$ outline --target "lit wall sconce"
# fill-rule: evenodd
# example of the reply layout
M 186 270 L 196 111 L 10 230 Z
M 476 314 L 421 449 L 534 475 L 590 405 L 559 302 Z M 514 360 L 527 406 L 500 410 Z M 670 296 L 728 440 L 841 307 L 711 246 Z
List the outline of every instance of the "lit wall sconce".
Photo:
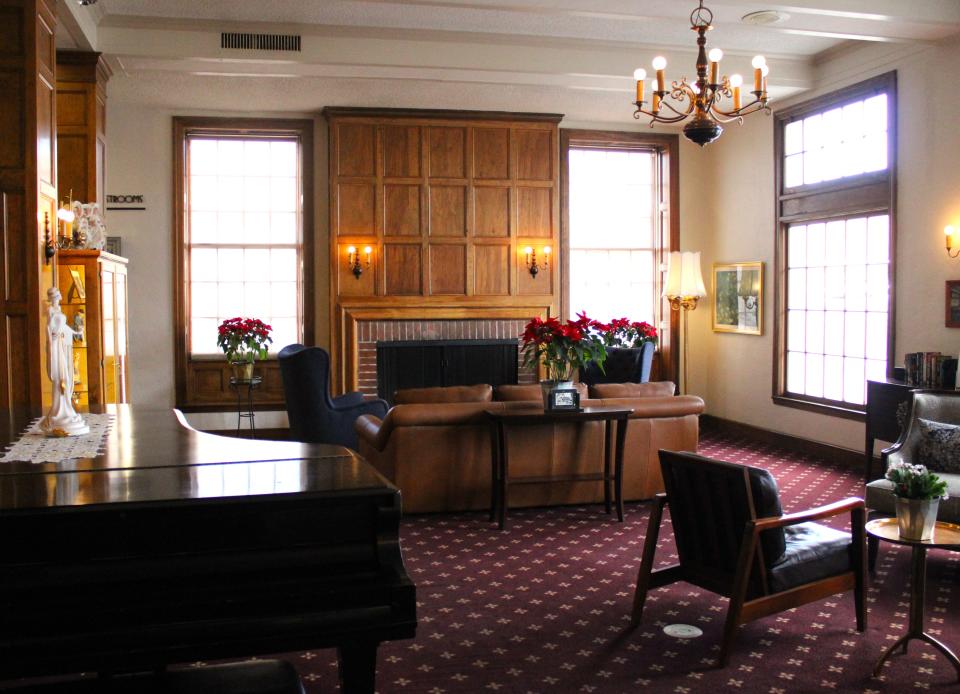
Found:
M 363 270 L 363 264 L 361 260 L 360 254 L 354 246 L 349 246 L 347 252 L 348 268 L 358 280 L 362 274 Z M 365 246 L 363 252 L 365 259 L 365 266 L 369 269 L 371 261 L 372 250 L 371 246 Z
M 58 209 L 56 214 L 58 231 L 57 236 L 57 245 L 60 247 L 67 245 L 72 236 L 72 230 L 75 219 L 75 213 L 65 204 Z
M 525 248 L 525 262 L 528 270 L 534 279 L 540 271 L 549 268 L 549 261 L 552 250 L 550 246 L 544 246 L 542 249 L 543 263 L 539 265 L 536 256 L 536 252 L 534 248 L 529 246 Z
M 956 258 L 960 255 L 960 231 L 956 230 L 952 225 L 949 225 L 944 228 L 946 247 L 949 257 Z

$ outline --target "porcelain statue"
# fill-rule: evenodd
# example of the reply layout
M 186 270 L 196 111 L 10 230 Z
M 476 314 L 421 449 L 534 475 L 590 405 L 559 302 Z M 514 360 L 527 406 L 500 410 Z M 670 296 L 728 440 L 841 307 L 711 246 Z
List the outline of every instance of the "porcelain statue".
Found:
M 81 237 L 85 239 L 83 248 L 101 250 L 106 242 L 106 232 L 100 208 L 98 203 L 82 203 L 74 200 L 72 204 L 75 217 L 75 223 Z
M 62 297 L 58 288 L 52 286 L 47 292 L 49 304 L 47 327 L 48 346 L 47 355 L 47 372 L 52 384 L 52 402 L 49 410 L 40 423 L 40 428 L 47 436 L 76 436 L 89 433 L 89 428 L 81 417 L 74 409 L 72 400 L 75 386 L 74 375 L 73 342 L 75 334 L 60 307 Z

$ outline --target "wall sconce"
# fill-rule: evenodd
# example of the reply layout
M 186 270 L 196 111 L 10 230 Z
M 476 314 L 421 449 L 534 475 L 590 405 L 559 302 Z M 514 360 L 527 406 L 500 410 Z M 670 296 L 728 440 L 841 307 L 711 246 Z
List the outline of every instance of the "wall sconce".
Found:
M 44 214 L 44 264 L 48 266 L 55 254 L 56 250 L 52 239 L 50 233 L 49 212 L 45 211 Z
M 56 215 L 58 221 L 57 224 L 58 231 L 57 236 L 57 245 L 61 248 L 69 244 L 72 234 L 72 229 L 75 218 L 75 214 L 66 204 L 58 209 Z
M 543 246 L 542 251 L 544 259 L 542 265 L 538 264 L 535 249 L 529 246 L 525 248 L 525 263 L 530 274 L 535 279 L 540 270 L 544 270 L 549 268 L 549 261 L 552 250 L 550 246 Z
M 354 274 L 355 278 L 359 280 L 363 271 L 363 265 L 361 261 L 360 254 L 354 246 L 349 246 L 347 250 L 348 269 Z M 365 259 L 365 264 L 368 269 L 370 267 L 372 251 L 371 246 L 365 246 L 363 252 Z
M 949 257 L 956 258 L 960 255 L 960 235 L 956 229 L 951 225 L 949 225 L 944 228 L 946 247 Z

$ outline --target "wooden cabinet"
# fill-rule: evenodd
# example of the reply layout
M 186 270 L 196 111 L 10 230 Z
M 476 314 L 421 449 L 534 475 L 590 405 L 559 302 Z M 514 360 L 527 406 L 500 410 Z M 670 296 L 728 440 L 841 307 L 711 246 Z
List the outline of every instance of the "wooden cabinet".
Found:
M 79 406 L 128 403 L 128 380 L 127 259 L 98 250 L 60 250 L 58 254 L 58 283 L 62 296 L 62 309 L 74 330 L 79 333 L 74 342 L 75 398 Z
M 82 202 L 97 202 L 104 209 L 106 125 L 106 87 L 111 71 L 99 52 L 57 51 L 57 166 L 60 198 L 65 199 L 69 196 Z

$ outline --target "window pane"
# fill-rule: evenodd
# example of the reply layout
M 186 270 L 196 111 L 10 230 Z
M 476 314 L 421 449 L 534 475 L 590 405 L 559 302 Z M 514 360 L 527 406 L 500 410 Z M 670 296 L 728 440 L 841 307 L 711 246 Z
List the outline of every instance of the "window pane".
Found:
M 787 187 L 794 187 L 803 185 L 804 181 L 803 164 L 803 154 L 796 154 L 791 156 L 786 157 L 785 161 L 784 176 L 784 185 Z
M 822 354 L 824 350 L 824 312 L 820 311 L 809 311 L 807 314 L 806 352 L 810 353 L 815 353 Z
M 887 337 L 888 317 L 886 313 L 881 313 L 871 312 L 867 314 L 866 347 L 866 355 L 867 359 L 882 360 L 885 362 L 887 355 Z
M 861 405 L 865 403 L 865 365 L 863 359 L 858 359 L 844 358 L 844 401 L 848 402 L 852 404 Z
M 801 352 L 805 350 L 806 344 L 806 312 L 802 311 L 788 311 L 787 338 L 787 347 L 789 351 L 794 351 Z
M 803 148 L 803 125 L 802 121 L 794 121 L 785 125 L 784 136 L 784 144 L 785 154 L 790 155 L 801 152 Z
M 823 356 L 818 354 L 808 354 L 806 360 L 806 368 L 805 377 L 806 390 L 805 394 L 814 397 L 822 397 L 823 393 L 823 377 L 824 373 Z
M 191 266 L 190 306 L 191 314 L 191 351 L 195 353 L 216 353 L 216 326 L 225 319 L 238 316 L 255 317 L 282 329 L 272 335 L 279 346 L 301 341 L 299 287 L 301 222 L 300 197 L 299 143 L 293 139 L 274 140 L 254 138 L 189 138 L 188 143 L 189 165 L 187 188 L 190 192 L 186 213 L 191 224 L 189 237 Z
M 788 303 L 787 305 L 789 309 L 802 309 L 806 308 L 806 269 L 791 269 L 788 273 Z
M 844 354 L 849 357 L 864 357 L 865 353 L 865 313 L 859 312 L 848 312 L 845 316 L 845 321 L 844 330 L 845 334 L 844 347 Z
M 805 354 L 798 352 L 788 352 L 787 359 L 787 390 L 794 393 L 801 394 L 805 394 Z
M 788 228 L 788 247 L 789 267 L 793 268 L 806 266 L 806 226 L 802 225 L 795 225 Z
M 839 356 L 824 356 L 824 368 L 823 372 L 824 380 L 823 397 L 833 400 L 841 401 L 843 398 L 843 359 Z
M 836 355 L 843 355 L 844 331 L 844 313 L 841 311 L 825 311 L 824 330 L 824 350 L 825 354 Z

